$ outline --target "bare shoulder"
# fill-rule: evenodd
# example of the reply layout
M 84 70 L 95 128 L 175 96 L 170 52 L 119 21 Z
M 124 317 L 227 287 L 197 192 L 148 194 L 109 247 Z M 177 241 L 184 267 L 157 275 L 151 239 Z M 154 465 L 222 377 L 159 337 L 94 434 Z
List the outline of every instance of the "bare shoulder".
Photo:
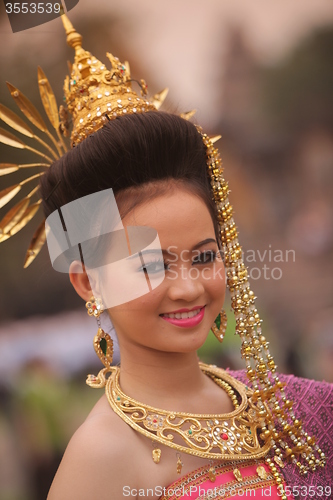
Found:
M 124 485 L 134 489 L 137 482 L 135 470 L 131 466 L 131 457 L 133 457 L 133 441 L 131 441 L 131 429 L 111 410 L 106 400 L 102 397 L 84 422 L 71 438 L 49 492 L 48 500 L 71 500 L 76 497 L 82 500 L 90 500 L 95 497 L 101 500 L 113 498 L 122 498 Z

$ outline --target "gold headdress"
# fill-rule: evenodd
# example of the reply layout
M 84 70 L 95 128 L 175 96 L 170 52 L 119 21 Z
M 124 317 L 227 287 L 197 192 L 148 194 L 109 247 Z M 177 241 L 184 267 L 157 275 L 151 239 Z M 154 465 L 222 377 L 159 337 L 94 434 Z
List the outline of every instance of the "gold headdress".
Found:
M 159 109 L 169 90 L 165 89 L 148 100 L 147 95 L 147 86 L 144 80 L 139 81 L 140 96 L 133 90 L 129 66 L 128 62 L 122 63 L 110 53 L 106 53 L 111 65 L 110 69 L 81 47 L 82 36 L 76 32 L 66 15 L 61 15 L 67 37 L 67 42 L 75 51 L 74 62 L 70 69 L 70 76 L 66 77 L 64 84 L 64 99 L 67 106 L 62 105 L 58 108 L 55 96 L 48 80 L 41 68 L 38 68 L 38 82 L 41 99 L 46 113 L 57 135 L 57 139 L 52 135 L 35 106 L 14 86 L 7 82 L 11 95 L 26 118 L 41 131 L 47 135 L 51 145 L 42 140 L 22 119 L 11 110 L 0 104 L 0 118 L 8 125 L 18 132 L 37 141 L 46 150 L 47 154 L 29 146 L 5 129 L 0 128 L 0 142 L 16 148 L 26 149 L 41 157 L 44 161 L 27 164 L 0 163 L 0 176 L 25 168 L 34 167 L 48 167 L 68 149 L 63 138 L 68 136 L 70 126 L 69 119 L 71 115 L 72 128 L 70 145 L 75 146 L 92 133 L 100 129 L 106 121 L 128 113 L 140 113 Z M 9 211 L 0 222 L 0 242 L 7 240 L 25 226 L 35 215 L 41 203 L 41 198 L 31 204 L 31 199 L 38 189 L 36 186 L 32 191 Z M 28 267 L 39 253 L 46 239 L 45 230 L 45 220 L 37 228 L 30 244 L 25 258 L 24 267 Z M 8 187 L 0 192 L 0 209 L 10 201 L 21 189 L 23 185 L 40 177 L 44 172 L 24 179 L 21 183 Z
M 8 174 L 22 168 L 35 167 L 47 167 L 67 149 L 62 136 L 67 136 L 69 132 L 68 115 L 72 115 L 72 128 L 71 139 L 72 145 L 78 144 L 93 132 L 99 130 L 106 121 L 128 113 L 139 113 L 159 109 L 167 94 L 167 89 L 147 100 L 147 87 L 143 79 L 139 83 L 141 91 L 139 96 L 134 92 L 128 63 L 123 64 L 115 57 L 107 53 L 112 69 L 107 68 L 81 46 L 82 37 L 76 32 L 66 16 L 61 16 L 67 35 L 67 42 L 75 51 L 75 59 L 65 83 L 64 90 L 67 108 L 61 105 L 59 110 L 52 89 L 43 71 L 38 68 L 38 81 L 42 102 L 47 115 L 57 134 L 57 139 L 49 132 L 41 116 L 29 100 L 13 85 L 7 84 L 12 96 L 23 113 L 36 127 L 47 135 L 52 145 L 47 144 L 35 134 L 25 122 L 10 110 L 0 104 L 0 118 L 15 130 L 38 141 L 48 153 L 31 148 L 6 130 L 0 129 L 0 141 L 16 148 L 27 149 L 41 157 L 43 161 L 39 163 L 23 164 L 0 164 L 0 175 Z M 276 463 L 282 467 L 286 459 L 296 464 L 303 474 L 325 464 L 325 455 L 315 444 L 315 440 L 302 430 L 302 425 L 293 412 L 291 401 L 287 400 L 283 390 L 283 385 L 277 376 L 275 363 L 268 349 L 268 343 L 262 335 L 260 318 L 255 305 L 255 298 L 248 281 L 248 274 L 242 258 L 242 250 L 238 241 L 238 235 L 228 197 L 228 185 L 224 178 L 219 154 L 213 143 L 217 138 L 210 138 L 197 127 L 206 149 L 207 161 L 207 172 L 211 182 L 213 198 L 217 207 L 221 239 L 224 252 L 228 286 L 236 319 L 236 332 L 242 340 L 241 354 L 245 361 L 248 377 L 253 390 L 252 402 L 256 404 L 261 425 L 261 437 L 274 451 Z M 0 222 L 0 243 L 15 234 L 31 220 L 40 206 L 41 200 L 31 203 L 31 199 L 39 187 L 35 187 L 30 193 L 12 208 Z M 46 238 L 43 222 L 36 231 L 28 250 L 24 266 L 28 266 L 36 257 Z M 0 209 L 16 195 L 24 184 L 38 178 L 42 173 L 27 178 L 23 182 L 0 191 Z M 189 120 L 193 112 L 180 115 Z

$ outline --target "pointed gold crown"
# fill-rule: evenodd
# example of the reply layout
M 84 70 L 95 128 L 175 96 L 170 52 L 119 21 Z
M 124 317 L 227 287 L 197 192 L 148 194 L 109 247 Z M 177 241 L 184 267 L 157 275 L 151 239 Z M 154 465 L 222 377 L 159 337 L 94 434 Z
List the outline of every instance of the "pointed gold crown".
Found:
M 167 95 L 167 89 L 156 95 L 151 100 L 147 100 L 147 86 L 144 80 L 139 80 L 140 96 L 132 90 L 132 81 L 128 62 L 121 63 L 118 58 L 107 52 L 106 55 L 111 64 L 111 68 L 107 68 L 104 64 L 82 48 L 82 37 L 75 30 L 67 17 L 63 14 L 62 19 L 67 36 L 67 44 L 75 50 L 74 62 L 71 68 L 71 75 L 66 77 L 64 84 L 64 96 L 69 112 L 72 116 L 73 126 L 71 137 L 71 144 L 75 145 L 100 128 L 107 121 L 128 113 L 139 113 L 158 109 Z M 62 130 L 67 131 L 66 123 L 63 123 Z
M 20 110 L 31 123 L 47 136 L 48 143 L 34 133 L 33 129 L 13 111 L 0 104 L 0 119 L 16 131 L 36 141 L 42 146 L 42 150 L 33 148 L 7 130 L 0 128 L 0 142 L 19 149 L 26 149 L 42 158 L 42 161 L 24 164 L 0 163 L 0 177 L 22 169 L 33 167 L 48 167 L 68 150 L 63 137 L 68 137 L 71 126 L 71 145 L 75 146 L 92 133 L 100 129 L 106 121 L 125 114 L 140 113 L 159 109 L 168 94 L 168 88 L 154 95 L 151 99 L 147 99 L 147 86 L 144 80 L 139 80 L 140 95 L 133 90 L 129 64 L 120 62 L 118 58 L 109 53 L 106 54 L 111 64 L 109 69 L 91 54 L 82 48 L 82 36 L 76 32 L 67 16 L 64 13 L 61 17 L 67 36 L 67 44 L 75 50 L 74 62 L 70 67 L 70 75 L 64 79 L 64 100 L 67 106 L 62 105 L 58 107 L 52 88 L 42 69 L 38 67 L 38 85 L 43 106 L 57 137 L 52 134 L 38 111 L 28 98 L 15 86 L 7 82 L 10 93 Z M 24 227 L 33 218 L 40 208 L 42 199 L 32 202 L 39 186 L 35 186 L 25 197 L 7 212 L 0 222 L 0 242 L 5 241 Z M 44 219 L 35 232 L 26 254 L 24 267 L 28 267 L 38 254 L 46 240 Z M 43 172 L 26 178 L 19 183 L 8 187 L 0 191 L 0 209 L 19 193 L 23 185 L 39 178 Z M 188 120 L 195 113 L 192 111 L 179 115 Z

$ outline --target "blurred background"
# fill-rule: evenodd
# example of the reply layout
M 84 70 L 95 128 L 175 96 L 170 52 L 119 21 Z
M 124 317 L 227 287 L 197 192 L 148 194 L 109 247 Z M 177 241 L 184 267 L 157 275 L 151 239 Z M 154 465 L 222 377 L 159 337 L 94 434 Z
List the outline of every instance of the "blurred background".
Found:
M 210 134 L 222 134 L 218 144 L 231 190 L 230 200 L 234 207 L 240 238 L 266 336 L 281 372 L 333 382 L 333 210 L 333 8 L 331 0 L 303 0 L 301 4 L 283 0 L 268 3 L 264 0 L 210 0 L 204 3 L 198 0 L 124 0 L 116 2 L 107 0 L 81 1 L 68 15 L 77 30 L 83 37 L 83 47 L 106 64 L 106 50 L 129 62 L 134 79 L 146 78 L 150 96 L 168 86 L 170 90 L 164 109 L 179 112 L 197 109 L 195 120 Z M 0 500 L 44 500 L 67 442 L 104 391 L 94 391 L 85 385 L 86 373 L 96 373 L 100 366 L 91 344 L 97 325 L 86 314 L 84 305 L 70 285 L 68 276 L 52 270 L 46 247 L 28 269 L 22 269 L 26 250 L 42 215 L 38 213 L 30 223 L 14 237 L 0 243 Z M 73 60 L 72 50 L 67 47 L 61 20 L 57 19 L 39 27 L 13 34 L 1 2 L 0 17 L 1 103 L 19 113 L 3 81 L 8 80 L 28 96 L 45 118 L 37 86 L 37 65 L 43 67 L 60 105 L 63 96 L 62 87 L 67 70 L 67 60 Z M 238 339 L 234 335 L 234 318 L 227 304 L 228 328 L 224 342 L 220 347 L 211 334 L 199 354 L 202 360 L 236 369 L 243 368 Z M 34 161 L 31 154 L 0 144 L 1 163 L 26 163 Z M 24 176 L 17 172 L 0 178 L 0 190 L 20 182 Z M 0 213 L 0 220 L 16 201 L 15 197 Z

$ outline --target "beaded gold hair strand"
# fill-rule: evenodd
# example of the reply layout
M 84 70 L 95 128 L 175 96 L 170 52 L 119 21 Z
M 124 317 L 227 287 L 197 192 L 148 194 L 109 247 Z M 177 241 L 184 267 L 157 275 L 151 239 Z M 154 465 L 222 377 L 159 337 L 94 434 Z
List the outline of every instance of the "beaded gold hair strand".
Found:
M 239 244 L 236 226 L 232 216 L 233 211 L 228 199 L 229 190 L 228 185 L 224 179 L 219 152 L 207 135 L 202 133 L 202 129 L 198 127 L 206 147 L 208 171 L 210 176 L 213 196 L 218 212 L 218 220 L 221 232 L 221 239 L 224 251 L 227 283 L 231 296 L 231 303 L 236 319 L 236 333 L 240 336 L 242 343 L 241 354 L 245 361 L 248 378 L 254 390 L 253 398 L 266 421 L 262 427 L 261 437 L 272 446 L 275 456 L 273 460 L 282 467 L 286 459 L 297 465 L 301 473 L 305 474 L 325 465 L 325 456 L 321 449 L 315 444 L 315 439 L 307 434 L 303 429 L 301 423 L 296 417 L 292 409 L 293 403 L 286 398 L 282 384 L 276 373 L 276 367 L 273 357 L 269 351 L 267 342 L 261 331 L 261 320 L 255 305 L 255 297 L 249 285 L 247 272 L 242 257 L 242 250 Z M 266 414 L 265 402 L 270 409 L 271 415 Z

